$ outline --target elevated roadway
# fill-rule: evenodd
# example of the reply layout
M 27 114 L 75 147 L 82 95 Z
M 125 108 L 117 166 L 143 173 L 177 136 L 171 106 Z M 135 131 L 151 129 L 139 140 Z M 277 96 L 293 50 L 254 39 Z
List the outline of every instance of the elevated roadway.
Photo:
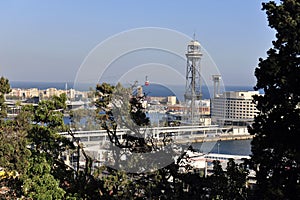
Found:
M 146 137 L 150 135 L 159 141 L 166 136 L 172 137 L 174 141 L 179 143 L 194 142 L 214 141 L 221 140 L 248 139 L 252 137 L 248 134 L 237 134 L 227 133 L 228 128 L 221 128 L 215 124 L 210 126 L 188 126 L 166 127 L 161 127 L 141 128 L 137 130 L 138 134 L 129 129 L 117 129 L 116 134 L 122 142 L 123 135 L 131 135 L 143 137 Z M 109 141 L 108 135 L 106 130 L 94 130 L 90 131 L 75 131 L 74 133 L 75 137 L 79 139 L 85 146 L 103 145 Z M 71 136 L 66 132 L 61 132 L 59 134 L 71 139 Z

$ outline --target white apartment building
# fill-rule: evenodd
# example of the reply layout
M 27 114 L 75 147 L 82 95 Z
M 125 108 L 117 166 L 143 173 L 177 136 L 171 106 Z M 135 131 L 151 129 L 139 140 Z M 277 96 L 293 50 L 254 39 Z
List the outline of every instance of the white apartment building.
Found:
M 28 98 L 37 97 L 39 96 L 39 92 L 38 88 L 23 89 L 17 88 L 12 88 L 11 92 L 6 96 L 10 96 L 20 98 Z
M 57 89 L 55 88 L 49 88 L 45 90 L 44 97 L 50 98 L 51 97 L 55 95 L 56 95 L 57 91 Z
M 217 124 L 224 125 L 246 125 L 253 122 L 254 118 L 258 112 L 255 105 L 252 101 L 252 95 L 259 95 L 259 91 L 231 91 L 229 92 L 225 92 L 222 94 L 216 96 L 212 101 L 211 111 L 212 121 Z
M 74 89 L 65 90 L 53 88 L 49 88 L 44 90 L 40 90 L 37 88 L 22 89 L 20 88 L 12 88 L 10 93 L 5 96 L 9 98 L 27 99 L 35 97 L 39 97 L 43 99 L 46 98 L 50 98 L 55 95 L 58 96 L 64 93 L 66 93 L 68 98 L 73 100 L 76 96 L 80 96 L 82 98 L 87 98 L 88 96 L 88 92 L 86 91 L 78 91 Z

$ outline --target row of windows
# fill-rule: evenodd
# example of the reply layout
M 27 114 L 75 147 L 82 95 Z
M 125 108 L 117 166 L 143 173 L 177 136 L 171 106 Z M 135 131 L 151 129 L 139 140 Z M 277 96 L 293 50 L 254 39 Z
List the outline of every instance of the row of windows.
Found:
M 258 110 L 254 108 L 246 109 L 226 109 L 226 110 L 223 108 L 214 108 L 210 111 L 213 112 L 225 112 L 223 111 L 230 112 L 243 112 L 256 113 L 257 111 Z
M 255 108 L 255 104 L 254 104 L 250 102 L 218 102 L 214 101 L 213 103 L 212 101 L 212 104 L 217 105 L 224 105 L 224 104 L 228 106 L 231 105 L 236 106 L 240 105 L 247 106 L 254 106 Z
M 235 116 L 243 116 L 254 117 L 254 114 L 230 114 L 226 113 L 226 116 L 232 116 L 230 117 Z
M 247 101 L 238 102 L 226 101 L 226 104 L 241 104 L 252 105 L 256 105 L 251 102 Z
M 226 118 L 233 119 L 253 119 L 253 117 L 247 117 L 243 116 L 241 117 L 228 117 Z
M 250 111 L 254 111 L 257 109 L 255 108 L 238 108 L 240 109 L 236 108 L 227 108 L 226 111 L 245 111 L 245 110 Z
M 249 114 L 253 115 L 257 113 L 255 112 L 244 112 L 246 111 L 240 112 L 226 112 L 228 111 L 224 112 L 228 115 L 231 114 L 231 115 L 240 114 Z
M 231 108 L 255 108 L 255 106 L 253 105 L 231 105 L 217 104 L 213 104 L 212 106 L 213 108 L 217 107 L 221 107 L 220 108 L 222 107 Z
M 258 111 L 254 110 L 226 110 L 227 113 L 255 113 Z
M 227 107 L 231 106 L 232 107 L 255 107 L 255 105 L 253 104 L 226 104 Z

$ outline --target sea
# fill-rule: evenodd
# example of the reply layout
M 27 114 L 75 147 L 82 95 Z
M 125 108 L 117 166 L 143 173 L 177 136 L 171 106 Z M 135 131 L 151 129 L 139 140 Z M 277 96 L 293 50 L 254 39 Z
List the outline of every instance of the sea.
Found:
M 211 145 L 212 147 L 210 151 L 211 153 L 215 153 L 237 155 L 251 155 L 251 140 L 234 140 L 232 141 L 221 141 L 215 142 Z M 181 100 L 183 99 L 183 95 L 185 90 L 185 85 L 179 85 L 170 87 L 164 86 L 157 84 L 151 84 L 147 86 L 146 85 L 142 85 L 144 93 L 148 96 L 160 96 L 158 97 L 167 96 L 177 96 Z M 64 89 L 68 89 L 73 88 L 74 83 L 70 82 L 29 82 L 11 81 L 10 83 L 12 88 L 19 88 L 24 89 L 33 88 L 37 88 L 41 90 L 44 90 L 48 88 Z M 225 86 L 225 91 L 249 91 L 253 90 L 253 86 Z M 77 86 L 76 90 L 83 91 L 87 91 L 91 88 L 95 88 L 96 87 L 88 83 L 83 85 Z M 208 87 L 204 86 L 202 89 L 203 99 L 208 99 L 212 97 L 209 91 Z M 191 145 L 196 149 L 200 149 L 202 144 L 198 143 Z M 264 93 L 261 90 L 260 93 Z M 67 122 L 69 119 L 66 119 Z

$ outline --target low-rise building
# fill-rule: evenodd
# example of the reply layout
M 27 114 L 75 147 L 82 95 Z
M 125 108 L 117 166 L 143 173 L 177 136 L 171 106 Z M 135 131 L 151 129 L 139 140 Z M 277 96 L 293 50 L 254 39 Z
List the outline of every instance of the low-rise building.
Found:
M 177 103 L 177 99 L 176 96 L 168 96 L 167 99 L 167 104 L 170 105 L 175 105 Z

